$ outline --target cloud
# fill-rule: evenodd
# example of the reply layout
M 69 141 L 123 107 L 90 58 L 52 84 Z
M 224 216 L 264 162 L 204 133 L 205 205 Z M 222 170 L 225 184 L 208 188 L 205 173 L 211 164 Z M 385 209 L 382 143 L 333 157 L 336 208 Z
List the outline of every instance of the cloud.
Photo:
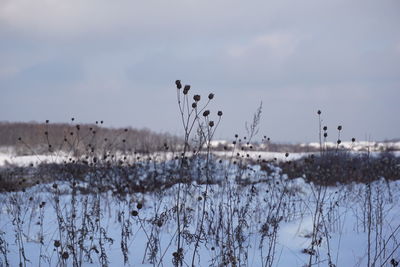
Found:
M 10 77 L 14 75 L 19 72 L 18 68 L 13 66 L 3 66 L 1 67 L 0 68 L 0 79 L 5 79 Z
M 227 51 L 228 55 L 232 57 L 237 59 L 242 58 L 265 56 L 279 61 L 284 60 L 291 56 L 294 52 L 296 48 L 298 42 L 297 38 L 290 34 L 280 33 L 274 33 L 270 34 L 264 34 L 254 37 L 249 41 L 242 45 L 235 45 L 228 47 Z
M 5 119 L 13 120 L 15 113 L 22 118 L 27 114 L 40 118 L 45 112 L 39 113 L 37 106 L 55 102 L 54 108 L 70 109 L 68 104 L 62 104 L 63 99 L 77 99 L 77 112 L 85 113 L 88 120 L 98 116 L 117 116 L 119 125 L 136 124 L 177 132 L 173 121 L 151 115 L 150 106 L 167 107 L 172 118 L 174 94 L 169 98 L 175 79 L 179 78 L 190 84 L 203 95 L 213 90 L 222 108 L 226 109 L 223 136 L 230 136 L 234 123 L 248 118 L 244 114 L 251 114 L 253 108 L 260 100 L 269 101 L 268 123 L 278 126 L 292 117 L 307 116 L 320 104 L 331 108 L 330 112 L 345 115 L 341 110 L 359 109 L 359 114 L 373 115 L 367 104 L 378 99 L 380 115 L 392 121 L 392 126 L 383 127 L 389 135 L 400 131 L 398 120 L 393 114 L 400 113 L 400 107 L 381 104 L 400 98 L 400 59 L 398 1 L 354 0 L 323 1 L 261 0 L 244 1 L 240 0 L 197 1 L 193 0 L 146 1 L 124 0 L 1 0 L 0 8 L 0 89 L 3 94 L 0 100 L 0 113 Z M 281 136 L 287 138 L 307 135 L 308 128 L 298 123 L 297 131 L 278 130 Z M 118 116 L 121 106 L 127 114 L 129 109 L 143 117 L 138 118 Z M 17 111 L 15 103 L 24 102 L 23 110 Z M 52 111 L 55 116 L 63 117 L 61 109 Z M 36 101 L 36 106 L 26 99 L 27 94 Z M 102 110 L 101 105 L 107 106 L 107 112 Z M 88 106 L 97 107 L 86 111 Z

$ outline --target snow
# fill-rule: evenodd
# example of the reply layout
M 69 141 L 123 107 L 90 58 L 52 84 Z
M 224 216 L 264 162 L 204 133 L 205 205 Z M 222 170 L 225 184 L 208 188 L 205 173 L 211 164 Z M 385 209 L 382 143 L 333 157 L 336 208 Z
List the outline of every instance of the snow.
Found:
M 307 183 L 301 178 L 290 180 L 276 167 L 268 174 L 257 165 L 252 165 L 241 173 L 240 169 L 224 161 L 221 169 L 216 169 L 216 175 L 228 176 L 227 183 L 219 185 L 200 185 L 195 182 L 190 186 L 182 185 L 184 204 L 192 218 L 187 230 L 193 234 L 201 218 L 203 200 L 197 199 L 208 189 L 206 209 L 211 216 L 207 216 L 207 227 L 212 227 L 220 218 L 225 228 L 229 222 L 234 228 L 239 226 L 239 216 L 243 214 L 246 225 L 242 227 L 244 238 L 243 244 L 248 255 L 247 266 L 262 266 L 271 240 L 269 235 L 265 236 L 262 248 L 260 248 L 262 225 L 270 219 L 281 218 L 278 223 L 273 266 L 307 266 L 310 256 L 303 251 L 311 246 L 318 192 L 325 196 L 323 202 L 319 203 L 324 217 L 320 220 L 318 235 L 322 241 L 314 247 L 318 256 L 317 266 L 328 266 L 328 251 L 335 266 L 367 266 L 368 236 L 368 214 L 371 214 L 371 254 L 379 266 L 391 259 L 390 253 L 394 251 L 394 257 L 398 260 L 399 251 L 396 240 L 400 239 L 400 216 L 400 183 L 396 181 L 388 182 L 380 179 L 369 186 L 362 184 L 339 185 L 335 187 L 323 187 Z M 25 266 L 56 266 L 61 263 L 59 256 L 60 248 L 54 246 L 54 240 L 61 240 L 63 249 L 67 251 L 68 227 L 75 227 L 77 237 L 82 234 L 84 220 L 91 219 L 93 224 L 84 237 L 83 247 L 91 249 L 92 263 L 83 259 L 83 266 L 100 266 L 102 259 L 94 250 L 100 250 L 100 238 L 104 244 L 105 253 L 110 266 L 124 266 L 124 259 L 120 244 L 123 239 L 122 229 L 129 230 L 127 239 L 128 259 L 125 266 L 155 266 L 147 259 L 146 246 L 151 236 L 159 247 L 155 255 L 159 261 L 162 257 L 161 266 L 172 266 L 173 253 L 176 249 L 176 214 L 174 210 L 178 189 L 177 185 L 159 192 L 137 193 L 121 198 L 111 193 L 82 194 L 78 192 L 74 195 L 73 186 L 67 182 L 57 182 L 57 189 L 51 184 L 38 185 L 21 192 L 0 193 L 0 239 L 7 242 L 7 259 L 12 267 L 20 263 L 20 249 L 22 241 L 27 261 Z M 215 261 L 222 250 L 215 236 L 209 235 L 207 239 L 202 241 L 194 262 L 196 266 L 219 266 Z M 53 156 L 28 156 L 18 157 L 2 154 L 0 158 L 0 165 L 4 166 L 6 161 L 21 166 L 48 161 L 52 162 L 65 159 L 69 155 Z M 244 152 L 256 159 L 260 153 L 263 159 L 294 160 L 305 154 L 290 154 L 287 158 L 284 153 L 255 152 Z M 190 265 L 195 245 L 184 242 L 184 263 Z M 240 177 L 252 182 L 247 185 L 238 185 L 233 181 L 240 171 Z M 232 208 L 238 211 L 231 222 L 228 216 L 230 200 L 233 204 Z M 5 266 L 5 259 L 0 243 L 0 266 Z M 218 151 L 217 156 L 227 159 L 231 154 Z M 111 238 L 108 242 L 100 234 L 100 229 L 104 229 L 107 237 Z M 160 155 L 159 159 L 171 158 L 172 154 Z M 66 266 L 72 266 L 72 260 L 70 256 L 66 261 Z M 286 204 L 280 210 L 276 209 L 280 201 Z M 137 210 L 140 216 L 131 216 L 131 210 Z M 157 219 L 163 221 L 161 226 L 152 223 Z M 268 234 L 272 234 L 271 230 L 273 223 L 269 222 Z M 143 209 L 137 209 L 137 203 L 143 203 Z M 78 183 L 79 187 L 88 187 L 88 184 Z M 232 199 L 228 198 L 227 192 L 233 192 Z M 61 217 L 65 227 L 59 227 Z M 371 206 L 367 206 L 370 192 Z M 57 202 L 60 208 L 57 214 Z M 71 217 L 74 212 L 76 217 Z
M 400 150 L 400 142 L 387 142 L 365 141 L 357 141 L 353 142 L 349 141 L 342 141 L 339 146 L 340 149 L 346 149 L 356 151 L 369 151 L 373 152 L 380 151 L 384 151 L 388 149 L 395 150 Z M 319 149 L 320 147 L 320 143 L 316 142 L 311 142 L 313 143 L 305 143 L 300 145 L 304 147 L 308 146 L 313 147 Z M 338 143 L 334 142 L 325 142 L 324 141 L 323 146 L 329 148 L 336 148 Z

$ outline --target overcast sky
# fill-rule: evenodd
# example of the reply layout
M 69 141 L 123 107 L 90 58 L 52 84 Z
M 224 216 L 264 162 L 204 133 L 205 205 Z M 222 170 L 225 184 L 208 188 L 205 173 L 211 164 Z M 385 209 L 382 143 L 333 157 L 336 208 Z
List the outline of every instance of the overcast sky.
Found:
M 250 120 L 258 105 L 263 101 L 263 113 L 260 128 L 260 137 L 266 135 L 279 142 L 305 142 L 318 140 L 318 123 L 317 110 L 321 109 L 325 125 L 331 130 L 342 124 L 344 138 L 380 140 L 400 137 L 400 1 L 340 0 L 331 1 L 315 0 L 248 0 L 142 0 L 0 0 L 0 121 L 43 121 L 66 122 L 73 116 L 83 123 L 104 119 L 106 126 L 148 128 L 157 131 L 167 131 L 173 134 L 182 134 L 178 111 L 174 82 L 177 78 L 192 86 L 192 91 L 205 96 L 210 92 L 216 93 L 211 109 L 224 111 L 223 119 L 215 138 L 230 138 L 236 133 L 245 134 L 245 122 Z

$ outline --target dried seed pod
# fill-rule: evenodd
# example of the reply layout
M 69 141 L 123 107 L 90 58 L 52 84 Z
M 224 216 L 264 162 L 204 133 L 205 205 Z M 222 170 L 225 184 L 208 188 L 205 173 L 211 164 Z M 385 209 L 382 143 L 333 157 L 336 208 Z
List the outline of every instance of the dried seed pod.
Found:
M 58 248 L 59 247 L 61 246 L 61 242 L 59 240 L 55 240 L 54 242 L 54 246 Z
M 203 116 L 206 117 L 210 114 L 210 111 L 209 110 L 205 110 L 203 113 Z
M 132 212 L 131 210 L 131 215 L 135 217 L 138 216 L 138 211 L 134 210 Z
M 214 94 L 212 93 L 211 92 L 208 96 L 208 99 L 212 100 L 214 98 Z
M 200 102 L 201 96 L 199 95 L 194 95 L 193 97 L 194 101 L 198 102 L 199 100 Z
M 183 88 L 183 93 L 184 95 L 188 94 L 188 93 L 190 89 L 190 85 L 185 85 L 184 90 Z
M 181 89 L 182 87 L 181 81 L 180 80 L 176 80 L 175 82 L 177 89 Z
M 210 127 L 213 127 L 214 125 L 214 121 L 210 121 L 209 124 Z
M 218 111 L 217 115 L 220 116 L 224 115 L 223 114 L 223 112 L 222 111 Z

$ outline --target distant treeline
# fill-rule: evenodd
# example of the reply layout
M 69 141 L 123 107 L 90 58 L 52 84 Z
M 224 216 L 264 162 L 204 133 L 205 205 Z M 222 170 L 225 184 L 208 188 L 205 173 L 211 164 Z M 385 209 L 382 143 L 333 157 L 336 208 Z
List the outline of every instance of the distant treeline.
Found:
M 293 153 L 308 152 L 318 152 L 319 148 L 312 146 L 297 144 L 274 143 L 270 142 L 266 143 L 265 142 L 259 143 L 255 142 L 250 145 L 247 145 L 246 143 L 238 145 L 238 149 L 241 150 L 252 151 L 250 150 L 257 151 L 282 152 L 284 153 L 287 152 Z M 229 144 L 222 144 L 214 145 L 213 148 L 216 151 L 223 151 L 227 149 L 227 148 L 231 149 L 233 146 L 232 142 Z
M 79 149 L 87 149 L 91 147 L 121 150 L 127 149 L 139 152 L 149 152 L 164 149 L 166 144 L 170 147 L 179 143 L 179 138 L 175 136 L 165 133 L 156 133 L 146 129 L 120 128 L 108 128 L 101 126 L 101 124 L 48 123 L 24 122 L 0 122 L 0 147 L 14 147 L 16 153 L 21 154 L 42 153 L 48 151 Z

